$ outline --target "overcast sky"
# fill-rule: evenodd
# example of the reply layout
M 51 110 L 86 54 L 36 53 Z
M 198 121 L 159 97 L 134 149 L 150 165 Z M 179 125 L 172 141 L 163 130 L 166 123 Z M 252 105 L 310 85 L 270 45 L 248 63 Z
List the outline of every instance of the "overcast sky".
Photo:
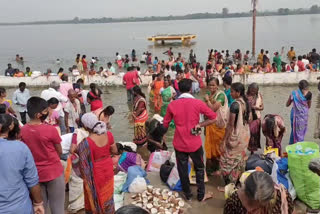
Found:
M 0 22 L 9 22 L 30 21 L 71 19 L 77 16 L 81 18 L 117 17 L 144 16 L 151 16 L 182 15 L 190 13 L 205 12 L 221 12 L 223 7 L 228 7 L 230 12 L 249 11 L 251 6 L 251 0 L 157 0 L 159 1 L 153 0 L 0 0 L 1 9 L 0 16 Z M 285 8 L 307 8 L 314 4 L 320 4 L 320 0 L 259 0 L 258 9 L 263 10 L 275 10 L 282 7 Z

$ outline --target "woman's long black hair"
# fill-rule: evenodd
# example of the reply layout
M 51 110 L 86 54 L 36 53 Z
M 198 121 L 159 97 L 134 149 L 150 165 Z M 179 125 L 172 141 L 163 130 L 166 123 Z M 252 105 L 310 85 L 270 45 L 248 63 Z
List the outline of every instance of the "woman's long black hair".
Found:
M 136 85 L 136 86 L 133 87 L 133 91 L 134 93 L 139 95 L 143 97 L 144 98 L 146 98 L 145 94 L 143 93 L 140 87 Z
M 91 91 L 95 96 L 100 97 L 102 93 L 102 92 L 95 83 L 91 83 L 90 86 Z M 98 95 L 97 93 L 98 91 Z
M 269 114 L 265 116 L 265 123 L 267 124 L 265 124 L 267 128 L 266 133 L 270 136 L 274 136 L 274 126 L 276 125 L 275 116 L 270 114 Z
M 244 121 L 247 123 L 249 123 L 249 118 L 251 111 L 251 109 L 247 98 L 245 94 L 245 88 L 243 84 L 239 82 L 235 82 L 237 83 L 233 83 L 231 86 L 232 89 L 237 92 L 241 94 L 240 95 L 243 99 L 246 105 L 246 111 L 244 113 Z

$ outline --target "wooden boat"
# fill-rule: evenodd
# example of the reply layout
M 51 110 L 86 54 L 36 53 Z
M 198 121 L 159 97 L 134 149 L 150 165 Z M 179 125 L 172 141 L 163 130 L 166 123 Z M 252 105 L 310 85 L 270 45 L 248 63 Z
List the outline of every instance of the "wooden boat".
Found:
M 194 34 L 158 34 L 160 35 L 151 36 L 153 37 L 148 37 L 148 40 L 156 43 L 160 40 L 163 45 L 165 42 L 166 41 L 180 41 L 184 44 L 187 44 L 191 42 L 191 40 L 196 38 L 196 35 Z

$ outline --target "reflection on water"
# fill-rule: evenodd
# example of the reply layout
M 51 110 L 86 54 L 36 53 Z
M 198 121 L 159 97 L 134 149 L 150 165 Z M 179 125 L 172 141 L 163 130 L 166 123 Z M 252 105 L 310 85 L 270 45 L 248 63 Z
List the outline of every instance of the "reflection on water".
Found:
M 133 137 L 133 123 L 129 119 L 131 114 L 132 106 L 127 103 L 127 100 L 125 88 L 118 87 L 103 88 L 103 98 L 104 106 L 113 105 L 115 109 L 115 113 L 112 117 L 111 122 L 113 129 L 112 131 L 116 141 L 132 141 Z M 285 87 L 276 86 L 272 87 L 260 87 L 260 90 L 263 96 L 264 105 L 265 109 L 262 113 L 262 117 L 267 114 L 279 114 L 284 118 L 287 131 L 283 139 L 283 146 L 288 145 L 290 133 L 290 114 L 291 108 L 285 107 L 286 102 L 292 90 L 297 89 L 294 87 Z M 316 120 L 315 106 L 316 108 L 318 92 L 317 87 L 310 87 L 313 94 L 312 106 L 309 115 L 308 131 L 305 140 L 319 142 L 313 138 L 314 129 Z M 172 148 L 172 142 L 174 130 L 170 129 L 167 135 L 167 140 L 169 148 Z M 39 95 L 42 89 L 31 89 L 31 95 Z M 196 95 L 197 98 L 202 99 L 207 91 L 203 90 L 199 95 Z M 8 89 L 8 97 L 10 100 L 15 89 Z M 262 134 L 261 140 L 261 144 L 264 145 L 265 139 Z M 149 108 L 150 118 L 153 114 L 153 109 Z M 147 89 L 143 87 L 143 91 L 147 94 Z M 146 101 L 149 101 L 148 96 Z

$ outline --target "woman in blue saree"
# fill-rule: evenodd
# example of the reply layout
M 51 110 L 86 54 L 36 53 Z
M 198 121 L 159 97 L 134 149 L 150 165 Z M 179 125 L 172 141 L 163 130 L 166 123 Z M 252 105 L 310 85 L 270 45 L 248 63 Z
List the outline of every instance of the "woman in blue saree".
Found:
M 308 121 L 308 116 L 309 110 L 311 107 L 312 94 L 309 90 L 309 83 L 305 80 L 301 80 L 299 83 L 299 89 L 294 91 L 293 91 L 288 100 L 286 106 L 288 107 L 292 104 L 293 104 L 290 117 L 291 121 L 291 131 L 290 140 L 289 144 L 293 144 L 299 142 L 303 142 L 304 140 L 305 135 L 307 131 Z

